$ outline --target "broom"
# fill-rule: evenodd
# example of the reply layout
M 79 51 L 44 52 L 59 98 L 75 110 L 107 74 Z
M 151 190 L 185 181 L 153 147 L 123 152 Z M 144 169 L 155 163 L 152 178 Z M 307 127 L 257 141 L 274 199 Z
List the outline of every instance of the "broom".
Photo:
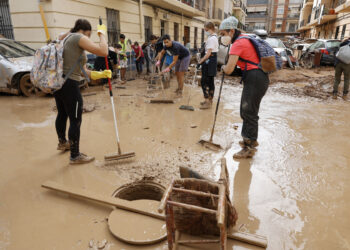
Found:
M 111 81 L 109 77 L 108 80 L 109 90 L 111 102 L 113 114 L 115 130 L 118 148 L 118 152 L 113 154 L 105 155 L 104 157 L 105 161 L 111 161 L 125 159 L 133 157 L 135 157 L 135 152 L 131 152 L 122 154 L 121 148 L 120 145 L 119 135 L 118 131 L 117 122 L 115 109 L 113 95 Z M 109 70 L 109 66 L 107 56 L 105 58 L 106 69 Z M 99 21 L 100 25 L 102 25 L 102 20 L 100 16 Z

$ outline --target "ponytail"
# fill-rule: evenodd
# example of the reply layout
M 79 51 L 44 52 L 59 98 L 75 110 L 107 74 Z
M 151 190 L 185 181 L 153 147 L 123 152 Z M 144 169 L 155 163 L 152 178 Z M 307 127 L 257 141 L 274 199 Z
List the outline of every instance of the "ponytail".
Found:
M 91 25 L 89 21 L 85 19 L 78 19 L 75 23 L 74 27 L 70 30 L 71 33 L 75 33 L 79 31 L 80 30 L 86 31 L 90 31 L 92 30 Z

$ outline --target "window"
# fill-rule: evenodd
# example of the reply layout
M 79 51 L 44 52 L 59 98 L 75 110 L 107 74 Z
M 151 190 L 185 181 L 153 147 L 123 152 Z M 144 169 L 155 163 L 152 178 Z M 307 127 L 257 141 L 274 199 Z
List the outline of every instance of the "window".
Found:
M 277 11 L 277 15 L 285 14 L 284 13 L 284 7 L 282 6 L 283 7 L 278 7 Z
M 175 41 L 179 41 L 179 24 L 178 23 L 174 23 L 174 39 Z
M 336 29 L 335 35 L 335 39 L 338 39 L 339 29 L 339 25 Z
M 8 0 L 0 0 L 0 34 L 9 39 L 14 39 L 13 30 L 10 13 Z
M 345 35 L 346 27 L 346 23 L 344 26 L 343 24 L 343 29 L 341 35 L 341 40 L 343 40 Z
M 194 49 L 197 49 L 197 41 L 198 33 L 198 29 L 199 28 L 195 27 L 194 32 Z
M 153 32 L 152 31 L 152 17 L 144 16 L 144 27 L 145 37 L 145 41 L 149 41 L 150 37 L 151 36 Z
M 109 44 L 112 46 L 114 46 L 118 43 L 120 32 L 120 24 L 119 11 L 112 9 L 106 8 L 107 20 L 107 32 Z
M 163 20 L 161 20 L 161 28 L 160 32 L 161 36 L 165 35 L 165 21 Z
M 297 28 L 297 24 L 295 23 L 290 23 L 289 26 L 289 32 L 295 32 Z

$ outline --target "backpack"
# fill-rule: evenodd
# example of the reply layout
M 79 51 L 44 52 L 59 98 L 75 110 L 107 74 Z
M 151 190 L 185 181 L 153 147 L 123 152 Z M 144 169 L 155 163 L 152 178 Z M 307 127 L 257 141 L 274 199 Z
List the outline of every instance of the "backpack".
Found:
M 336 55 L 336 58 L 343 63 L 348 64 L 350 64 L 350 44 L 347 44 L 347 45 L 340 47 L 340 48 Z
M 257 64 L 248 60 L 242 59 L 244 58 L 239 58 L 239 60 L 243 61 L 243 62 L 252 64 L 257 66 L 261 69 L 266 73 L 271 73 L 275 71 L 280 70 L 282 67 L 282 60 L 280 56 L 276 54 L 274 50 L 265 40 L 259 39 L 249 36 L 242 36 L 237 39 L 237 40 L 244 39 L 249 39 L 254 47 L 258 56 L 260 62 Z
M 65 82 L 69 77 L 77 66 L 79 65 L 85 76 L 88 81 L 90 81 L 85 71 L 81 66 L 80 63 L 83 58 L 83 54 L 81 55 L 67 74 L 63 78 L 63 58 L 64 42 L 71 36 L 67 36 L 63 41 L 58 41 L 46 45 L 36 51 L 34 56 L 33 65 L 30 75 L 30 79 L 34 86 L 38 88 L 45 93 L 51 94 L 56 91 L 62 88 L 62 87 Z

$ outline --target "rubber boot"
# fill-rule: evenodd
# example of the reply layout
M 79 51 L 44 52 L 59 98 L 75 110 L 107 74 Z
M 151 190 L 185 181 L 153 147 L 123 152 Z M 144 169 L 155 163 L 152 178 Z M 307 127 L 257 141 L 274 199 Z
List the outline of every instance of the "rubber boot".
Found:
M 259 145 L 258 141 L 252 141 L 250 145 L 250 147 L 255 148 L 259 146 Z M 243 149 L 246 145 L 247 146 L 244 141 L 244 140 L 240 141 L 239 140 L 239 144 Z
M 236 159 L 244 159 L 251 158 L 255 155 L 256 149 L 248 146 L 245 146 L 245 147 L 241 149 L 242 150 L 233 155 L 233 158 Z
M 58 142 L 57 150 L 63 151 L 67 151 L 70 150 L 70 143 L 65 139 L 59 139 L 59 144 Z

